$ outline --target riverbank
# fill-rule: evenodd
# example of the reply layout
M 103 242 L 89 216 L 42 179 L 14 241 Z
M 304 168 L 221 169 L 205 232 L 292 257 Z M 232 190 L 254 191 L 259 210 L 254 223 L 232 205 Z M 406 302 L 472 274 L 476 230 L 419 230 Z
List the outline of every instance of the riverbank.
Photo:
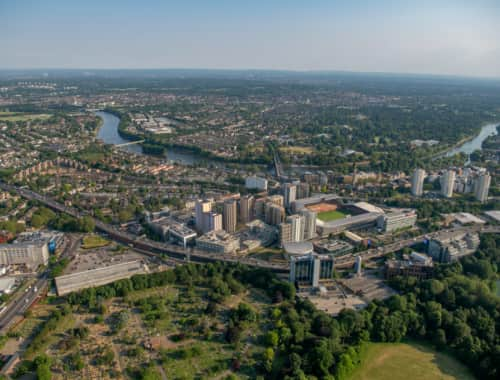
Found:
M 257 160 L 252 161 L 220 157 L 194 146 L 188 146 L 159 142 L 153 139 L 123 131 L 122 120 L 119 113 L 113 110 L 106 109 L 95 113 L 103 120 L 103 126 L 98 130 L 97 138 L 106 144 L 115 145 L 120 145 L 139 140 L 144 138 L 149 144 L 165 148 L 166 152 L 162 153 L 168 161 L 181 163 L 187 165 L 202 164 L 206 165 L 209 164 L 217 166 L 229 164 L 248 165 L 270 165 L 266 162 Z M 128 145 L 120 148 L 135 154 L 149 154 L 149 152 L 145 151 L 141 143 L 136 145 Z

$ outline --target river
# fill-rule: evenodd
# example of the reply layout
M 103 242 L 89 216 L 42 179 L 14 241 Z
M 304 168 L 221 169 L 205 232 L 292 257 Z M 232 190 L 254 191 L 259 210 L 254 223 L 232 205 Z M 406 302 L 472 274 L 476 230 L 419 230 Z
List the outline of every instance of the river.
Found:
M 95 113 L 104 121 L 98 132 L 97 138 L 107 144 L 117 145 L 131 142 L 121 137 L 118 130 L 120 119 L 114 115 L 110 113 L 102 111 L 99 111 Z M 206 158 L 190 152 L 174 148 L 168 148 L 165 156 L 169 162 L 175 162 L 186 165 L 201 164 L 211 164 L 217 166 L 222 166 L 223 164 Z M 139 144 L 134 144 L 121 147 L 119 148 L 129 152 L 143 155 L 142 146 Z
M 445 156 L 449 157 L 461 153 L 468 155 L 472 154 L 474 151 L 482 149 L 482 144 L 488 137 L 493 136 L 498 134 L 497 128 L 500 124 L 496 123 L 497 124 L 488 124 L 482 127 L 481 131 L 477 136 L 472 139 L 467 141 L 461 145 L 448 151 Z

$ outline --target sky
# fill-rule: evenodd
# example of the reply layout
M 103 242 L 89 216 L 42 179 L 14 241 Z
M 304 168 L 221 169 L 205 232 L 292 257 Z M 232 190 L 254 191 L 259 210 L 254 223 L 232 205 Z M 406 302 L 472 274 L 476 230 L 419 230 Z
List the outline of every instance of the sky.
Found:
M 202 0 L 135 0 L 38 0 L 0 0 L 0 69 L 50 68 L 178 68 L 308 70 L 411 73 L 488 77 L 500 77 L 500 0 Z

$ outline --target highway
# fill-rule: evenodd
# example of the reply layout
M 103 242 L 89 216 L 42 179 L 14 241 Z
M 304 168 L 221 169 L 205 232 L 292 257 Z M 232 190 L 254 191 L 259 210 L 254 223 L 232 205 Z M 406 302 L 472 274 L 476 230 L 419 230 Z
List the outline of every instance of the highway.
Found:
M 45 273 L 39 277 L 31 287 L 22 292 L 18 292 L 15 296 L 9 303 L 4 311 L 0 315 L 0 333 L 5 334 L 15 321 L 17 317 L 22 317 L 28 308 L 46 291 L 48 284 L 47 274 Z

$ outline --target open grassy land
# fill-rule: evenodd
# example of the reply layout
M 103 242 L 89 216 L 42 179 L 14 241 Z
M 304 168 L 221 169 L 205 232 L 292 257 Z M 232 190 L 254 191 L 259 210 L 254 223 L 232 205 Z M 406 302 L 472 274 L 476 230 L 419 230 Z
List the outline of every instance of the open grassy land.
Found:
M 350 378 L 352 380 L 418 380 L 422 379 L 431 380 L 450 380 L 454 379 L 463 380 L 471 380 L 475 378 L 466 367 L 455 359 L 446 354 L 438 352 L 424 345 L 413 342 L 408 343 L 391 344 L 377 343 L 370 343 L 364 349 L 359 367 L 353 372 Z
M 39 119 L 40 120 L 48 119 L 51 115 L 45 114 L 29 114 L 13 112 L 0 112 L 0 121 L 10 121 L 14 122 L 19 121 L 26 121 Z
M 333 210 L 335 211 L 328 211 L 319 213 L 318 216 L 319 219 L 325 222 L 327 222 L 344 218 L 347 215 L 342 212 L 337 210 Z
M 285 153 L 298 154 L 306 155 L 314 153 L 313 152 L 313 148 L 311 147 L 292 146 L 289 146 L 285 147 L 280 147 L 279 150 Z
M 105 239 L 98 235 L 88 235 L 83 238 L 83 242 L 82 247 L 84 249 L 91 249 L 98 248 L 106 246 L 110 244 L 109 240 Z

